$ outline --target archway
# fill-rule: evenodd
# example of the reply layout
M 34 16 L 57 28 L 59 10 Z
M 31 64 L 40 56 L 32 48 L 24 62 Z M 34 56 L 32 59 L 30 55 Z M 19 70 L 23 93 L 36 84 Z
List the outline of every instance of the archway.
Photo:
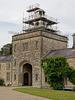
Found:
M 23 65 L 23 85 L 27 85 L 25 86 L 30 85 L 28 86 L 32 85 L 32 68 L 31 64 L 26 63 L 26 64 Z

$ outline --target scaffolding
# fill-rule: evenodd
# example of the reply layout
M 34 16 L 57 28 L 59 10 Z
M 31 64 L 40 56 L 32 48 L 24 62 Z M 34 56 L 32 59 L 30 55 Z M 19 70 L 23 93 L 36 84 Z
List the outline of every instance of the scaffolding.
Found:
M 27 23 L 31 21 L 37 21 L 41 19 L 43 19 L 45 21 L 46 19 L 46 21 L 51 23 L 52 21 L 52 24 L 58 24 L 57 19 L 54 18 L 47 15 L 48 14 L 44 15 L 40 15 L 42 16 L 38 15 L 35 14 L 24 18 L 23 19 L 23 23 Z
M 53 25 L 59 24 L 58 23 L 57 19 L 54 18 L 49 16 L 46 14 L 45 15 L 45 11 L 40 8 L 39 9 L 39 4 L 34 4 L 36 5 L 29 5 L 31 6 L 27 7 L 27 11 L 29 14 L 29 16 L 24 18 L 23 19 L 23 25 L 24 23 L 23 27 L 23 31 L 24 33 L 27 32 L 32 31 L 36 29 L 44 29 L 49 31 L 56 32 L 58 31 L 56 26 L 55 28 Z
M 37 3 L 38 4 L 31 5 L 27 7 L 27 12 L 31 12 L 36 10 L 40 8 L 38 7 L 41 6 Z

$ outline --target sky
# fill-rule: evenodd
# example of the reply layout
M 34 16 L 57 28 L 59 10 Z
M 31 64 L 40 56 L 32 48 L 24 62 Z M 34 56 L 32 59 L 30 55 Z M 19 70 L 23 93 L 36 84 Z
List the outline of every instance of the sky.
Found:
M 23 22 L 22 24 L 23 18 L 23 12 L 25 17 L 27 17 L 28 16 L 26 10 L 28 6 L 33 5 L 37 3 L 41 4 L 40 5 L 40 8 L 44 9 L 46 11 L 47 15 L 48 15 L 54 18 L 58 19 L 59 24 L 57 26 L 59 31 L 60 29 L 61 33 L 60 34 L 68 36 L 69 40 L 68 43 L 68 47 L 71 48 L 73 44 L 73 41 L 72 36 L 75 31 L 75 0 L 0 0 L 0 48 L 4 45 L 8 43 L 11 43 L 12 41 L 12 34 L 9 34 L 9 31 L 12 31 L 18 33 L 18 32 L 20 33 L 22 32 Z

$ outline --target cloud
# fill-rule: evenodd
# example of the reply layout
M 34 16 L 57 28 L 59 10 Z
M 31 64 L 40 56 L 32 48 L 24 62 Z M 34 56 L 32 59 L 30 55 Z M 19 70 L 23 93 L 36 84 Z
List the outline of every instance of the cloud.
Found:
M 65 34 L 69 33 L 70 35 L 70 36 L 74 33 L 75 29 L 75 9 L 74 11 L 75 7 L 75 1 L 73 0 L 15 0 L 17 1 L 13 0 L 0 0 L 0 38 L 1 36 L 3 40 L 4 36 L 1 34 L 8 34 L 9 29 L 10 30 L 17 31 L 21 31 L 22 29 L 22 24 L 23 12 L 25 12 L 25 16 L 27 16 L 26 10 L 27 6 L 31 5 L 29 4 L 34 4 L 39 3 L 41 8 L 45 10 L 49 16 L 59 19 L 57 20 L 60 22 L 58 26 L 59 27 L 59 31 L 60 29 L 64 35 Z M 5 38 L 3 41 L 7 42 L 11 41 L 11 38 L 7 35 L 5 35 L 8 41 L 5 41 Z M 69 47 L 72 47 L 72 37 L 70 38 Z M 0 41 L 0 45 L 2 45 L 2 43 L 4 44 L 4 42 L 1 42 L 1 39 Z M 7 38 L 9 37 L 10 39 Z
M 8 31 L 11 31 L 9 30 L 13 31 L 14 29 L 15 32 L 19 32 L 21 29 L 21 25 L 7 22 L 0 22 L 0 29 L 1 27 L 0 32 L 0 49 L 4 44 L 11 43 L 12 39 L 12 35 L 14 34 L 8 34 Z

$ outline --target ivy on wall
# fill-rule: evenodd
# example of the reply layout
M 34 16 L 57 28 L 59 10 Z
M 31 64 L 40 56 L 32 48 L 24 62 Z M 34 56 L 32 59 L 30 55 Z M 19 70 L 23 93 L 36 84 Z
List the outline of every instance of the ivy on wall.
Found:
M 64 85 L 63 83 L 64 77 L 64 76 L 68 77 L 70 81 L 74 84 L 75 84 L 75 71 L 73 68 L 72 70 L 72 66 L 71 68 L 67 62 L 66 63 L 66 58 L 64 57 L 59 56 L 59 57 L 44 58 L 41 60 L 41 65 L 44 70 L 44 71 L 47 75 L 48 79 L 48 83 L 49 83 L 51 87 L 54 87 L 52 88 L 57 90 L 60 89 L 60 90 L 63 89 Z
M 75 85 L 75 69 L 72 69 L 68 75 L 68 77 L 71 83 Z

